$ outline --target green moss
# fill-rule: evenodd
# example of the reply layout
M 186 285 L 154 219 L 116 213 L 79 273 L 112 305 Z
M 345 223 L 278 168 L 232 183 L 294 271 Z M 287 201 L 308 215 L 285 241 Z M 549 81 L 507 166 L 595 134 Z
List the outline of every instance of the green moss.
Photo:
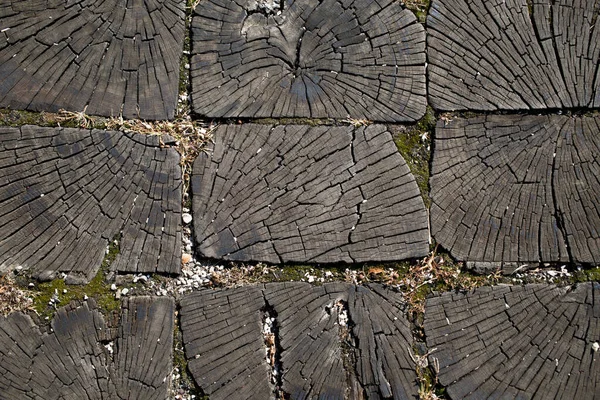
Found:
M 176 386 L 185 388 L 189 394 L 195 395 L 195 399 L 202 400 L 209 400 L 208 396 L 203 393 L 201 389 L 197 387 L 193 378 L 188 369 L 188 362 L 185 356 L 184 345 L 180 328 L 177 322 L 174 324 L 173 341 L 173 365 L 180 377 Z
M 527 0 L 527 4 L 528 12 L 530 16 L 533 15 L 533 4 L 532 0 Z
M 78 128 L 82 127 L 84 122 L 89 128 L 102 129 L 106 129 L 107 125 L 108 119 L 104 117 L 91 117 L 81 113 L 72 113 L 72 115 L 61 115 L 56 113 L 36 112 L 21 110 L 0 109 L 0 126 L 5 126 L 18 127 L 26 125 L 33 125 L 45 127 L 57 127 Z
M 429 106 L 427 106 L 425 115 L 417 122 L 416 126 L 418 130 L 425 132 L 432 132 L 435 130 L 436 122 L 436 117 L 433 109 Z
M 593 281 L 600 282 L 600 266 L 595 266 L 597 267 L 587 269 L 583 269 L 576 271 L 573 275 L 572 279 L 573 283 L 586 282 Z
M 434 394 L 439 397 L 444 398 L 446 393 L 445 388 L 439 384 L 436 375 L 431 366 L 423 368 L 417 367 L 420 382 L 419 389 L 419 398 L 424 399 L 428 399 L 435 398 L 431 395 Z
M 115 239 L 111 244 L 99 270 L 92 280 L 87 285 L 69 285 L 65 283 L 64 279 L 55 279 L 51 281 L 37 284 L 34 290 L 35 295 L 34 300 L 34 308 L 39 315 L 45 318 L 51 319 L 58 307 L 66 305 L 75 300 L 79 301 L 84 300 L 85 296 L 95 299 L 98 306 L 101 311 L 106 314 L 116 311 L 120 309 L 120 304 L 119 300 L 115 298 L 115 293 L 110 290 L 110 285 L 105 279 L 105 275 L 110 265 L 114 260 L 119 252 L 118 241 Z M 58 298 L 58 301 L 52 302 L 52 298 Z
M 435 130 L 436 118 L 433 110 L 429 106 L 426 112 L 422 119 L 412 126 L 408 128 L 390 127 L 393 133 L 394 141 L 399 151 L 405 160 L 416 180 L 418 186 L 420 190 L 426 207 L 429 208 L 430 203 L 429 192 L 429 168 L 431 140 Z
M 414 13 L 420 23 L 425 23 L 428 12 L 431 4 L 431 0 L 404 0 L 404 6 L 408 9 Z
M 184 96 L 187 92 L 188 85 L 189 79 L 189 73 L 187 67 L 189 61 L 188 57 L 184 54 L 181 59 L 180 65 L 180 69 L 179 90 L 179 94 Z M 186 38 L 186 40 L 190 40 L 188 39 Z
M 33 125 L 54 127 L 58 126 L 58 122 L 54 116 L 56 114 L 51 114 L 26 111 L 5 109 L 0 109 L 0 126 L 12 126 L 14 127 L 26 125 Z
M 114 262 L 117 256 L 120 252 L 120 248 L 119 245 L 122 238 L 120 234 L 117 234 L 109 244 L 107 253 L 102 262 L 101 268 L 106 269 Z
M 75 300 L 83 300 L 85 296 L 95 299 L 101 311 L 108 314 L 119 309 L 121 303 L 115 297 L 114 292 L 110 291 L 110 286 L 104 280 L 104 273 L 101 269 L 96 276 L 86 285 L 67 285 L 63 279 L 56 279 L 51 281 L 38 284 L 36 288 L 37 292 L 34 299 L 34 308 L 39 315 L 51 319 L 57 307 L 63 306 Z M 59 300 L 55 304 L 50 304 L 51 300 L 56 296 Z

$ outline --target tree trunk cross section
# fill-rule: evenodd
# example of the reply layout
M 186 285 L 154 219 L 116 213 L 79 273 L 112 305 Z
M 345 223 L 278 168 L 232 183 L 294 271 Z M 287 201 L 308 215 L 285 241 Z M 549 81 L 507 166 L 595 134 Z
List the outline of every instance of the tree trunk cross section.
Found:
M 351 118 L 381 121 L 416 121 L 425 114 L 425 32 L 413 14 L 395 1 L 341 0 L 282 0 L 278 2 L 267 0 L 211 0 L 199 2 L 192 23 L 192 47 L 191 74 L 193 111 L 208 117 L 278 117 Z
M 500 286 L 479 288 L 467 293 L 445 293 L 427 300 L 424 327 L 428 347 L 433 350 L 429 358 L 439 360 L 439 381 L 452 399 L 493 399 L 516 398 L 543 399 L 596 399 L 600 390 L 600 353 L 596 347 L 600 339 L 600 283 L 588 282 L 576 286 L 559 288 L 552 285 Z
M 0 5 L 0 107 L 56 112 L 61 108 L 74 111 L 83 111 L 91 115 L 118 116 L 156 120 L 173 118 L 176 110 L 179 86 L 179 69 L 185 30 L 185 0 L 57 0 L 37 1 L 3 0 Z
M 0 273 L 20 266 L 29 269 L 33 276 L 42 280 L 50 280 L 64 273 L 68 283 L 86 283 L 96 274 L 106 254 L 107 246 L 112 245 L 115 238 L 119 241 L 119 253 L 111 266 L 115 271 L 141 273 L 179 273 L 181 266 L 181 173 L 178 154 L 173 148 L 164 148 L 159 137 L 108 131 L 24 126 L 20 128 L 0 127 Z
M 427 20 L 428 88 L 429 103 L 437 110 L 469 110 L 474 111 L 554 109 L 565 108 L 600 108 L 600 25 L 597 20 L 600 9 L 600 0 L 433 0 Z
M 431 184 L 431 231 L 437 241 L 460 260 L 492 262 L 566 262 L 600 264 L 600 117 L 497 115 L 454 120 L 448 123 L 440 121 L 436 129 L 435 148 L 433 154 Z
M 379 399 L 387 398 L 404 399 L 416 397 L 418 389 L 414 362 L 411 356 L 413 339 L 409 323 L 404 316 L 401 295 L 378 285 L 364 287 L 338 283 L 315 286 L 304 283 L 277 283 L 222 290 L 202 290 L 186 296 L 181 300 L 181 324 L 189 369 L 197 383 L 212 400 L 228 399 L 235 400 L 250 399 L 263 400 L 274 397 L 275 384 L 291 399 L 309 399 L 320 398 L 335 399 L 356 398 Z M 263 329 L 266 311 L 274 321 L 276 354 L 274 358 L 276 370 L 274 381 L 269 378 L 273 369 L 268 360 Z
M 422 257 L 428 253 L 427 214 L 415 180 L 385 126 L 349 127 L 270 126 L 254 124 L 221 126 L 216 130 L 214 148 L 195 159 L 192 178 L 194 229 L 199 251 L 207 257 L 246 261 L 252 260 L 276 263 L 289 262 L 357 262 L 395 260 Z
M 51 332 L 43 332 L 28 315 L 19 312 L 0 318 L 0 400 L 26 399 L 48 400 L 52 399 L 79 400 L 83 399 L 150 400 L 162 400 L 166 398 L 172 369 L 172 351 L 175 305 L 173 300 L 168 298 L 137 297 L 123 300 L 120 320 L 117 328 L 109 327 L 91 299 L 77 307 L 69 306 L 59 309 L 50 325 Z

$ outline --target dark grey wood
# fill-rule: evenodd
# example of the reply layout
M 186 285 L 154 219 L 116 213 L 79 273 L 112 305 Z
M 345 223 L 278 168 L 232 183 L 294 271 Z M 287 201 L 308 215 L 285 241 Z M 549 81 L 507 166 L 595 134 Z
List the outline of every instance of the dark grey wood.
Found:
M 122 301 L 122 312 L 116 342 L 116 348 L 113 361 L 113 373 L 111 377 L 114 383 L 118 399 L 163 399 L 167 398 L 173 365 L 173 334 L 175 311 L 175 303 L 173 299 L 168 297 L 145 297 L 129 297 Z
M 430 104 L 438 110 L 519 110 L 557 108 L 600 107 L 600 25 L 596 24 L 600 5 L 599 0 L 535 0 L 433 0 L 427 20 L 428 68 L 429 80 L 428 91 Z
M 122 301 L 123 308 L 116 337 L 111 332 L 104 319 L 91 300 L 77 306 L 69 306 L 59 309 L 50 326 L 51 332 L 42 332 L 29 316 L 22 313 L 14 313 L 6 317 L 0 317 L 0 399 L 37 399 L 41 400 L 58 399 L 167 399 L 172 363 L 173 328 L 175 307 L 171 298 L 134 297 Z
M 265 305 L 262 287 L 244 287 L 235 289 L 213 291 L 207 290 L 192 293 L 181 299 L 181 326 L 189 369 L 197 384 L 210 399 L 248 399 L 263 400 L 271 398 L 273 389 L 270 383 L 269 376 L 270 367 L 266 360 L 266 350 L 262 329 L 263 309 Z
M 20 128 L 0 128 L 0 267 L 0 273 L 20 266 L 30 270 L 33 276 L 42 280 L 49 280 L 62 273 L 67 275 L 67 283 L 87 283 L 97 272 L 105 255 L 107 247 L 115 237 L 120 237 L 120 252 L 111 267 L 115 271 L 177 273 L 181 270 L 181 173 L 178 154 L 174 149 L 161 146 L 161 137 L 106 131 L 24 126 Z
M 204 256 L 234 260 L 254 260 L 270 262 L 353 262 L 395 260 L 425 256 L 428 252 L 427 216 L 419 190 L 409 169 L 392 140 L 391 134 L 381 125 L 355 128 L 348 126 L 343 127 L 273 126 L 246 124 L 221 126 L 216 130 L 214 148 L 198 157 L 194 164 L 192 180 L 194 228 L 199 250 Z
M 234 289 L 204 290 L 184 296 L 181 302 L 181 322 L 188 364 L 196 382 L 211 399 L 273 399 L 275 390 L 281 390 L 285 398 L 296 399 L 323 398 L 331 399 L 360 398 L 378 399 L 385 398 L 403 399 L 416 397 L 418 390 L 414 363 L 410 357 L 413 339 L 403 311 L 403 304 L 399 295 L 378 285 L 373 285 L 368 288 L 339 283 L 314 286 L 304 283 L 287 282 L 243 287 Z M 277 352 L 275 359 L 278 374 L 270 384 L 269 378 L 272 367 L 267 360 L 262 325 L 266 313 L 275 318 L 274 327 Z
M 265 298 L 275 311 L 279 328 L 278 337 L 281 348 L 280 358 L 282 367 L 281 376 L 283 392 L 289 394 L 290 399 L 313 399 L 317 398 L 334 399 L 344 399 L 347 388 L 346 377 L 354 372 L 345 370 L 340 341 L 341 328 L 338 322 L 340 307 L 336 307 L 336 303 L 347 302 L 349 285 L 331 285 L 315 286 L 299 283 L 282 283 L 267 285 Z
M 126 118 L 169 119 L 174 117 L 179 87 L 179 66 L 183 49 L 185 8 L 185 0 L 120 0 L 32 1 L 6 0 L 0 6 L 0 107 L 56 112 L 61 108 L 79 112 L 87 106 L 86 113 L 94 115 L 117 116 L 121 114 Z
M 458 259 L 470 261 L 506 262 L 549 262 L 600 263 L 600 165 L 598 157 L 600 153 L 600 117 L 498 115 L 454 120 L 448 123 L 441 121 L 436 128 L 431 177 L 431 228 L 433 236 Z
M 413 337 L 409 322 L 403 315 L 404 303 L 400 294 L 384 288 L 380 285 L 369 285 L 368 287 L 354 286 L 349 289 L 348 312 L 352 319 L 352 334 L 355 339 L 357 348 L 356 355 L 356 369 L 357 378 L 364 390 L 368 399 L 405 399 L 414 398 L 414 394 L 418 391 L 414 362 L 411 354 Z
M 192 46 L 191 73 L 193 111 L 209 117 L 276 117 L 351 118 L 381 121 L 416 121 L 425 114 L 425 32 L 413 14 L 395 1 L 387 0 L 376 2 L 364 0 L 291 0 L 287 1 L 251 0 L 228 1 L 211 0 L 198 3 L 192 23 Z
M 560 288 L 550 285 L 504 286 L 485 287 L 466 293 L 445 293 L 427 300 L 424 325 L 428 348 L 436 349 L 429 358 L 439 360 L 440 369 L 438 377 L 441 384 L 447 387 L 447 393 L 453 399 L 493 399 L 508 398 L 559 399 L 563 398 L 592 399 L 597 398 L 600 391 L 600 373 L 599 352 L 593 349 L 593 344 L 599 342 L 600 332 L 600 283 L 590 282 L 571 287 Z

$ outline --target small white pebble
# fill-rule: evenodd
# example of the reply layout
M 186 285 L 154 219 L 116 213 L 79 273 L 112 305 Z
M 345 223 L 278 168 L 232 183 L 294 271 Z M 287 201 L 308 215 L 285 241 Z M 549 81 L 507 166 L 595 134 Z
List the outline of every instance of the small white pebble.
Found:
M 600 349 L 600 344 L 598 342 L 594 342 L 592 345 L 592 349 L 594 352 L 598 352 Z
M 189 224 L 192 220 L 192 215 L 191 215 L 188 213 L 183 213 L 182 215 L 182 219 L 185 224 Z
M 117 289 L 117 288 L 116 284 L 112 283 L 110 288 L 112 291 L 116 291 Z
M 63 294 L 66 294 L 67 293 L 67 289 L 63 289 Z

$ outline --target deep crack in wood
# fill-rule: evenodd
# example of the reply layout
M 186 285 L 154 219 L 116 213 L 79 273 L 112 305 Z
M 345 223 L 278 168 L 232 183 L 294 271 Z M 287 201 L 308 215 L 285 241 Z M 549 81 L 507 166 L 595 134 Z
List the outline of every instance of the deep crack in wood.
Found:
M 232 289 L 203 290 L 184 296 L 181 302 L 181 324 L 189 368 L 196 382 L 211 399 L 273 399 L 275 389 L 279 389 L 290 399 L 324 398 L 343 399 L 349 393 L 371 399 L 395 398 L 399 399 L 416 397 L 418 389 L 415 366 L 409 354 L 413 342 L 410 325 L 404 315 L 404 305 L 399 294 L 378 285 L 363 287 L 342 283 L 330 283 L 315 287 L 305 283 L 288 282 L 249 286 Z M 262 324 L 265 306 L 269 307 L 276 316 L 277 361 L 280 367 L 277 388 L 269 384 L 271 367 L 265 345 Z M 342 349 L 342 331 L 349 328 L 354 344 L 346 350 L 355 354 L 345 361 Z M 346 316 L 344 311 L 352 324 L 344 326 Z M 347 377 L 353 376 L 357 386 Z M 347 308 L 337 305 L 348 304 Z

